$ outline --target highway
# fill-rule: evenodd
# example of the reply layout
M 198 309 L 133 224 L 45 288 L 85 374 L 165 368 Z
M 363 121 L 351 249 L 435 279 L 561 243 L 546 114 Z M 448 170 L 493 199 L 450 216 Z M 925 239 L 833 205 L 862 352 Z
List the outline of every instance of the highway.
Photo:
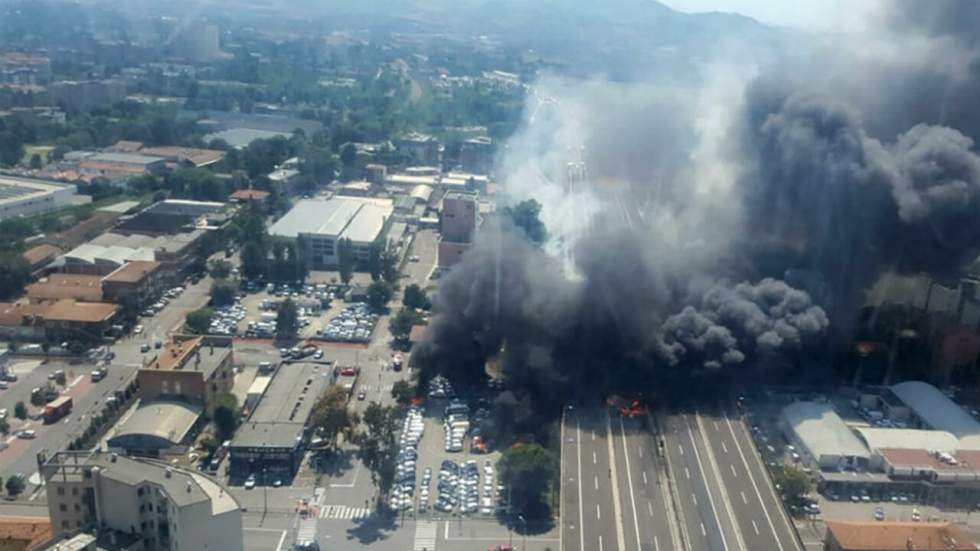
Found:
M 644 418 L 623 418 L 612 409 L 568 409 L 564 414 L 561 457 L 562 514 L 561 518 L 562 550 L 571 551 L 751 550 L 798 551 L 800 547 L 793 528 L 782 507 L 744 425 L 720 411 L 658 414 Z
M 664 485 L 663 466 L 657 457 L 655 441 L 640 419 L 624 419 L 603 409 L 566 410 L 563 426 L 562 467 L 562 548 L 567 551 L 655 551 L 676 549 L 678 535 Z

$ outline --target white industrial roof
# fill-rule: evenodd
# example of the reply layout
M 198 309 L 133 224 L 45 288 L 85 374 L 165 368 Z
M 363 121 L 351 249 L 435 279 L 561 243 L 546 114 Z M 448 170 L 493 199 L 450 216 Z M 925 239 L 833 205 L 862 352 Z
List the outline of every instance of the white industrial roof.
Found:
M 855 429 L 860 435 L 870 450 L 878 450 L 887 448 L 892 449 L 913 449 L 952 452 L 959 449 L 959 440 L 952 434 L 946 431 L 890 428 L 861 427 Z
M 930 384 L 918 381 L 907 381 L 890 387 L 891 391 L 922 420 L 934 429 L 948 431 L 961 440 L 972 438 L 980 438 L 980 424 L 962 408 L 950 400 L 947 396 Z
M 818 459 L 823 456 L 833 456 L 870 458 L 870 452 L 837 414 L 831 404 L 812 402 L 795 402 L 783 407 L 783 416 L 813 457 Z
M 386 219 L 393 212 L 390 203 L 383 205 L 370 201 L 361 201 L 348 198 L 335 197 L 328 200 L 316 199 L 301 200 L 285 215 L 269 229 L 269 234 L 275 236 L 293 238 L 300 234 L 321 235 L 348 238 L 356 242 L 372 242 L 382 229 Z
M 433 192 L 433 188 L 430 186 L 425 184 L 421 184 L 414 187 L 409 195 L 413 198 L 419 200 L 423 202 L 427 202 Z

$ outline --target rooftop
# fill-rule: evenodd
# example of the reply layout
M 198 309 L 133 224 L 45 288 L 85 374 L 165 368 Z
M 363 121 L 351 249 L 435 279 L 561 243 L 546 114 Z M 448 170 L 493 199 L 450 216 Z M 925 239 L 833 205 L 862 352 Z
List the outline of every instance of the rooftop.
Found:
M 243 128 L 231 128 L 204 136 L 204 142 L 211 142 L 212 140 L 219 139 L 225 141 L 231 146 L 237 148 L 242 148 L 246 147 L 253 141 L 260 139 L 267 139 L 278 136 L 287 137 L 290 135 L 285 132 L 281 132 Z
M 103 278 L 103 281 L 122 283 L 135 283 L 140 281 L 159 267 L 160 263 L 153 261 L 142 261 L 139 260 L 127 262 Z
M 918 381 L 909 381 L 890 386 L 891 391 L 920 418 L 934 429 L 948 431 L 961 440 L 972 438 L 980 438 L 980 424 L 963 409 L 932 385 Z
M 855 429 L 860 437 L 866 444 L 869 449 L 876 450 L 887 448 L 932 450 L 952 452 L 958 448 L 959 441 L 953 434 L 943 431 L 890 428 L 860 427 Z
M 918 551 L 976 551 L 976 545 L 967 533 L 957 526 L 947 522 L 941 523 L 915 522 L 859 522 L 827 521 L 828 538 L 832 536 L 844 551 L 870 550 L 879 551 L 907 551 L 911 549 Z
M 23 256 L 28 263 L 32 266 L 53 258 L 61 254 L 63 252 L 57 247 L 50 244 L 41 244 L 24 251 Z
M 104 152 L 89 157 L 88 161 L 95 162 L 144 166 L 150 165 L 164 161 L 162 157 L 147 155 L 140 153 Z
M 345 197 L 335 197 L 327 200 L 317 199 L 301 200 L 268 230 L 270 235 L 293 238 L 301 234 L 323 235 L 349 238 L 353 241 L 370 242 L 376 238 L 386 219 L 393 211 L 390 200 L 383 203 L 375 201 L 362 201 Z
M 141 154 L 165 158 L 169 160 L 184 161 L 189 162 L 197 167 L 202 167 L 211 165 L 221 160 L 225 154 L 223 151 L 217 150 L 182 147 L 170 146 L 172 147 L 159 147 L 143 148 L 140 152 Z
M 162 401 L 156 401 L 142 404 L 116 429 L 116 433 L 110 440 L 109 445 L 113 447 L 115 439 L 124 439 L 128 437 L 137 436 L 153 438 L 164 441 L 171 445 L 176 445 L 183 441 L 202 413 L 202 408 L 182 402 Z
M 320 364 L 306 363 L 292 363 L 279 369 L 250 417 L 238 430 L 232 444 L 233 447 L 293 447 L 302 435 L 307 421 L 315 402 L 327 387 L 326 371 Z
M 230 194 L 229 199 L 246 200 L 265 200 L 270 194 L 270 192 L 266 191 L 251 189 L 241 189 Z
M 816 460 L 825 455 L 832 456 L 836 455 L 868 459 L 870 455 L 868 450 L 837 414 L 830 404 L 814 402 L 795 402 L 783 407 L 783 415 L 793 429 Z
M 68 186 L 54 182 L 42 180 L 32 179 L 0 174 L 0 203 L 23 200 L 31 196 L 38 196 L 53 192 L 65 190 Z
M 45 278 L 40 279 L 27 287 L 27 296 L 34 301 L 48 301 L 64 299 L 72 299 L 89 302 L 98 302 L 102 300 L 102 289 L 101 284 L 102 276 L 94 275 L 70 274 L 53 273 Z
M 40 315 L 47 321 L 59 321 L 89 323 L 105 322 L 117 313 L 119 305 L 97 302 L 77 302 L 71 299 L 62 299 L 48 306 Z
M 227 349 L 210 346 L 203 346 L 203 337 L 194 337 L 189 339 L 173 340 L 165 343 L 151 362 L 143 369 L 150 370 L 172 370 L 201 371 L 206 380 L 220 366 L 228 353 Z
M 50 519 L 42 517 L 27 517 L 5 516 L 0 518 L 0 542 L 4 542 L 3 549 L 22 549 L 29 551 L 38 548 L 53 537 Z

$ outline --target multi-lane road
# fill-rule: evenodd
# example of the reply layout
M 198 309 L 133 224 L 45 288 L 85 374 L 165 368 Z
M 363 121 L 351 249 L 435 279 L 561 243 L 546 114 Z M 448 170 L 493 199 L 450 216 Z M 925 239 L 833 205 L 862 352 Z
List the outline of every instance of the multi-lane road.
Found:
M 743 424 L 720 411 L 664 414 L 639 418 L 624 418 L 611 409 L 568 409 L 563 422 L 562 451 L 562 549 L 569 551 L 751 550 L 762 549 L 797 551 L 801 547 Z

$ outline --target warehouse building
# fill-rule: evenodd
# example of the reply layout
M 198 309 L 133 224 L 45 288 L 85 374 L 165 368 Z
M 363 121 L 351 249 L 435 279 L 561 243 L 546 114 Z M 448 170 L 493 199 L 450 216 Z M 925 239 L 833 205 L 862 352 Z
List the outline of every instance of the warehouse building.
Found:
M 362 262 L 367 261 L 371 245 L 382 237 L 394 211 L 392 200 L 346 197 L 335 197 L 327 200 L 317 199 L 301 200 L 268 230 L 273 237 L 295 241 L 311 268 L 316 270 L 335 269 L 338 264 L 338 240 L 350 239 L 356 259 Z
M 814 402 L 795 402 L 784 407 L 782 411 L 781 421 L 786 438 L 797 446 L 806 462 L 820 469 L 837 469 L 843 467 L 866 468 L 870 460 L 870 452 L 838 415 L 830 404 Z
M 973 539 L 961 528 L 949 522 L 885 522 L 881 521 L 864 522 L 827 521 L 824 551 L 975 551 L 977 546 Z
M 31 216 L 57 210 L 71 205 L 76 195 L 75 187 L 47 181 L 17 177 L 6 175 L 0 175 L 0 220 L 26 216 Z
M 946 431 L 959 438 L 961 448 L 965 446 L 980 449 L 980 423 L 972 417 L 969 413 L 932 385 L 918 381 L 908 381 L 894 385 L 889 388 L 890 393 L 904 404 L 911 413 L 909 421 L 911 426 Z
M 186 451 L 194 429 L 202 418 L 202 407 L 182 402 L 164 400 L 142 403 L 130 414 L 120 426 L 115 429 L 115 434 L 107 440 L 109 450 L 134 455 L 150 457 L 158 457 L 166 455 L 182 455 Z
M 247 421 L 239 427 L 229 449 L 231 477 L 242 479 L 254 473 L 264 485 L 276 480 L 288 481 L 294 476 L 302 460 L 307 433 L 307 423 L 315 403 L 328 386 L 327 368 L 315 363 L 295 363 L 277 371 Z

